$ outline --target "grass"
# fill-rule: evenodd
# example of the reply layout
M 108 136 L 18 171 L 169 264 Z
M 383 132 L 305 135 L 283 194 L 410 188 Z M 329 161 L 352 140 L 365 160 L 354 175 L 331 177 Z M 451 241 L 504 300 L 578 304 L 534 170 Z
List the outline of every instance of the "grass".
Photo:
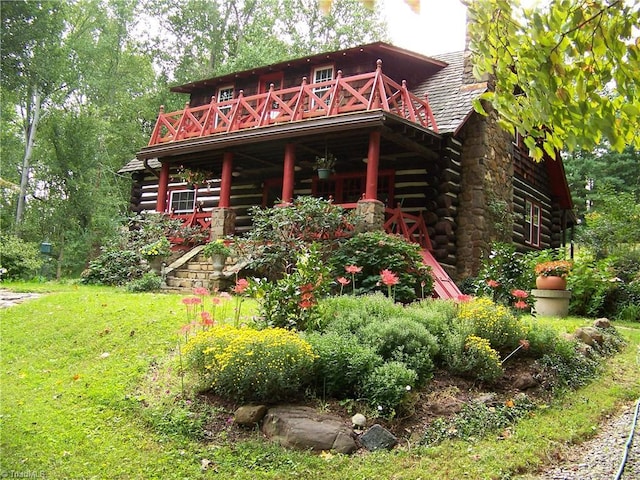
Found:
M 198 442 L 189 431 L 193 413 L 174 400 L 179 391 L 164 392 L 167 400 L 149 409 L 139 394 L 152 366 L 166 362 L 178 344 L 179 330 L 186 318 L 180 295 L 127 293 L 113 288 L 44 284 L 37 286 L 10 284 L 11 289 L 37 291 L 48 294 L 0 312 L 2 351 L 0 378 L 0 404 L 1 439 L 0 476 L 99 479 L 187 479 L 208 478 L 262 479 L 349 479 L 379 478 L 500 479 L 535 471 L 570 445 L 594 435 L 602 418 L 640 395 L 640 324 L 617 324 L 630 345 L 608 362 L 605 374 L 586 387 L 548 406 L 517 424 L 508 438 L 497 440 L 493 435 L 479 441 L 447 441 L 435 447 L 408 447 L 391 452 L 350 456 L 313 454 L 289 451 L 263 441 L 257 433 L 255 439 L 235 444 Z M 543 320 L 567 331 L 585 323 L 584 319 Z

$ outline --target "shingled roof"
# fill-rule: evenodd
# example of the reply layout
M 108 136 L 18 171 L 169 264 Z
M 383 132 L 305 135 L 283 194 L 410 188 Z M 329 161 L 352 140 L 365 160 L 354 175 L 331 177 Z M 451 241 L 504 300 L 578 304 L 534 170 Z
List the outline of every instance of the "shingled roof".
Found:
M 465 52 L 461 51 L 435 56 L 433 58 L 446 62 L 447 66 L 442 69 L 411 91 L 419 97 L 423 97 L 427 93 L 429 103 L 436 120 L 440 133 L 451 133 L 455 134 L 464 123 L 473 110 L 472 101 L 488 89 L 486 82 L 476 83 L 466 83 L 466 79 L 472 75 L 465 75 Z M 470 82 L 476 82 L 472 78 Z

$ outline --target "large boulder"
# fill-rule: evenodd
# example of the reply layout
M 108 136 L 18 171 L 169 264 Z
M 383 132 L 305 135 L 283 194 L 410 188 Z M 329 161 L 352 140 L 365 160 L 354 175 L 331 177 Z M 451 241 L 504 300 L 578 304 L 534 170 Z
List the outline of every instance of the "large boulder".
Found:
M 587 345 L 593 347 L 597 345 L 602 345 L 604 341 L 604 337 L 601 332 L 597 329 L 593 327 L 583 327 L 577 329 L 574 334 L 575 338 L 576 338 Z
M 286 447 L 306 450 L 323 451 L 333 450 L 339 453 L 349 454 L 357 450 L 354 431 L 346 425 L 341 417 L 316 412 L 313 408 L 298 406 L 279 406 L 269 409 L 263 420 L 262 431 L 269 438 Z
M 240 407 L 235 411 L 234 418 L 235 423 L 242 426 L 254 426 L 260 422 L 264 417 L 267 411 L 267 407 L 264 405 L 246 405 Z

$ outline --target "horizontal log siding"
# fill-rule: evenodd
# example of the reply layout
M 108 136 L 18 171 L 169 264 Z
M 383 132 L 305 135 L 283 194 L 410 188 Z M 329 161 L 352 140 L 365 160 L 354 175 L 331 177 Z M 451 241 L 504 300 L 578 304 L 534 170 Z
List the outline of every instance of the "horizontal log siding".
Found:
M 541 205 L 541 222 L 540 249 L 551 248 L 553 243 L 551 238 L 553 210 L 551 201 L 548 192 L 544 192 L 528 183 L 520 177 L 516 176 L 514 179 L 514 196 L 513 200 L 514 220 L 514 225 L 513 240 L 517 247 L 518 251 L 523 252 L 529 251 L 535 249 L 529 245 L 525 244 L 525 201 L 529 200 Z

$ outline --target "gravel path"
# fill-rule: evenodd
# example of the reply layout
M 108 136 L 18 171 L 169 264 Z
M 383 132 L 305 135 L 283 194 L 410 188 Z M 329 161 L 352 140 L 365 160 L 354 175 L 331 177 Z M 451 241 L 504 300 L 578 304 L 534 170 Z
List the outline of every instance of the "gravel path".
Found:
M 528 480 L 614 480 L 619 470 L 630 433 L 635 411 L 635 403 L 623 407 L 619 414 L 609 419 L 600 425 L 598 434 L 588 441 L 573 447 L 567 453 L 567 460 L 561 464 L 548 468 L 538 475 L 521 477 Z M 640 420 L 639 420 L 628 456 L 621 480 L 640 480 Z

